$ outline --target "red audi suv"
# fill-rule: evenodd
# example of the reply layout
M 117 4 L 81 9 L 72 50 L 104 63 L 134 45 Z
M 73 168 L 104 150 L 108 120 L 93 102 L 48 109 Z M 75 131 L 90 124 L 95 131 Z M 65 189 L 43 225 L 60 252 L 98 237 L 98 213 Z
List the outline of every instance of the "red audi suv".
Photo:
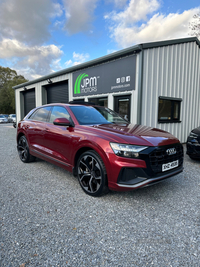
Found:
M 118 114 L 106 107 L 84 104 L 68 103 L 70 104 L 51 104 L 38 107 L 29 112 L 25 118 L 18 123 L 17 134 L 17 147 L 20 159 L 25 163 L 32 161 L 37 157 L 58 165 L 73 173 L 77 177 L 81 187 L 88 195 L 95 196 L 99 196 L 108 191 L 108 189 L 119 191 L 127 191 L 152 184 L 182 172 L 183 168 L 183 148 L 179 140 L 169 133 L 159 129 L 138 125 L 134 125 L 125 120 Z

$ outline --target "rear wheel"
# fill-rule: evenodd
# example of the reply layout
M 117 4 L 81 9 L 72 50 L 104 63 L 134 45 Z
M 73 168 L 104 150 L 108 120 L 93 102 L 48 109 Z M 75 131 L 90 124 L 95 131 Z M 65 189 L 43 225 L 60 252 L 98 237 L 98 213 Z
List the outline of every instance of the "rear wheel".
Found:
M 89 195 L 95 197 L 99 196 L 108 192 L 107 182 L 106 171 L 105 166 L 100 156 L 94 151 L 89 150 L 91 151 L 84 152 L 79 158 L 77 164 L 77 173 L 79 182 L 84 192 Z
M 31 162 L 35 160 L 35 157 L 30 154 L 29 152 L 29 148 L 27 140 L 25 136 L 21 136 L 18 141 L 18 145 L 17 147 L 19 156 L 21 161 L 25 163 L 27 163 Z

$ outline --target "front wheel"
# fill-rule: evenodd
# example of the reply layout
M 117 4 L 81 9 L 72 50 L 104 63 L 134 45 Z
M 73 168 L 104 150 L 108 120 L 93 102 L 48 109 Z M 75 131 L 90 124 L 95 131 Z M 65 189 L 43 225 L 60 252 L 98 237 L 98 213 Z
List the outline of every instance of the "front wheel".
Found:
M 82 154 L 79 158 L 77 164 L 77 173 L 79 182 L 84 192 L 89 195 L 95 197 L 97 197 L 108 192 L 107 182 L 106 171 L 105 166 L 100 156 L 94 151 L 87 151 Z
M 28 143 L 26 137 L 24 135 L 19 138 L 17 147 L 19 156 L 21 161 L 25 163 L 27 163 L 31 162 L 35 160 L 35 157 L 30 154 L 29 149 Z

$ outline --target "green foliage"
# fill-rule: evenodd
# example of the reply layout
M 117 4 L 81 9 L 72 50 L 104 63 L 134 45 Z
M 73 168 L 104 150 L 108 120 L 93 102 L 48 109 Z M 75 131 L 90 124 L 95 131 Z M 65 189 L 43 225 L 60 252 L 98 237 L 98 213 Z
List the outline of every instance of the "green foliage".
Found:
M 0 113 L 5 114 L 11 114 L 15 113 L 15 92 L 13 88 L 12 90 L 12 87 L 17 85 L 28 81 L 21 75 L 17 75 L 17 73 L 16 71 L 9 68 L 5 68 L 0 66 Z

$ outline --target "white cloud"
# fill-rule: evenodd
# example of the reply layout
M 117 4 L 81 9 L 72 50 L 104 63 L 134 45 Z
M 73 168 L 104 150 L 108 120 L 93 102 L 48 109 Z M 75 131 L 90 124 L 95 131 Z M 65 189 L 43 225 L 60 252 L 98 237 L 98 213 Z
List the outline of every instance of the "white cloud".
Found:
M 50 14 L 51 17 L 58 17 L 62 16 L 63 12 L 63 10 L 60 4 L 58 3 L 54 3 L 52 4 L 53 8 L 53 13 Z
M 90 56 L 89 55 L 88 53 L 84 54 L 83 53 L 81 54 L 73 52 L 73 59 L 75 60 L 73 64 L 74 66 L 79 64 L 83 63 L 88 60 Z
M 156 15 L 155 13 L 159 8 L 159 2 L 156 0 L 131 0 L 128 7 L 122 12 L 113 12 L 105 16 L 105 19 L 110 23 L 110 27 L 111 37 L 117 42 L 119 46 L 124 48 L 138 43 L 168 39 L 180 38 L 189 36 L 189 22 L 191 21 L 194 14 L 200 12 L 200 8 L 192 9 L 185 11 L 182 13 L 172 13 L 167 15 L 158 13 Z M 149 16 L 151 18 L 148 20 Z
M 51 17 L 61 16 L 62 12 L 61 7 L 58 3 L 54 3 L 50 0 L 17 0 L 1 0 L 0 7 L 0 35 L 1 39 L 4 38 L 16 39 L 21 42 L 23 42 L 34 45 L 42 44 L 50 38 L 50 34 L 48 28 L 51 22 Z
M 112 49 L 108 49 L 107 52 L 107 54 L 110 54 L 116 52 L 117 50 Z
M 54 0 L 12 0 L 0 0 L 0 54 L 1 62 L 10 67 L 13 68 L 28 79 L 33 79 L 52 72 L 61 69 L 60 62 L 60 58 L 62 54 L 61 47 L 57 47 L 56 45 L 43 45 L 48 41 L 51 36 L 49 28 L 52 19 L 62 16 L 63 12 L 61 5 Z
M 0 59 L 8 59 L 11 61 L 12 67 L 27 78 L 32 79 L 37 76 L 41 76 L 50 73 L 54 70 L 60 69 L 60 58 L 63 53 L 60 48 L 54 45 L 40 46 L 28 46 L 16 40 L 5 39 L 0 42 Z
M 81 54 L 74 52 L 73 53 L 73 59 L 80 62 L 81 63 L 85 61 L 89 58 L 89 54 L 88 53 L 84 54 L 83 53 Z
M 124 11 L 118 13 L 115 11 L 112 12 L 105 17 L 108 19 L 110 19 L 116 23 L 120 24 L 121 25 L 127 25 L 125 26 L 131 25 L 131 24 L 141 20 L 146 20 L 147 18 L 147 14 L 150 14 L 157 10 L 159 6 L 159 2 L 156 0 L 131 0 L 129 4 L 125 9 Z
M 65 66 L 69 66 L 72 65 L 73 61 L 71 59 L 65 62 Z
M 90 55 L 87 53 L 83 54 L 85 53 L 80 54 L 80 53 L 73 52 L 73 60 L 71 60 L 71 59 L 65 62 L 65 64 L 67 67 L 72 66 L 73 66 L 83 63 L 89 59 Z
M 93 14 L 95 7 L 96 9 L 96 4 L 98 0 L 78 0 L 74 1 L 70 0 L 63 0 L 63 2 L 65 9 L 65 13 L 67 21 L 64 28 L 69 34 L 74 34 L 83 31 L 87 31 L 90 29 L 92 20 L 93 20 Z
M 105 2 L 110 3 L 114 3 L 116 7 L 121 7 L 121 8 L 126 5 L 126 4 L 128 0 L 105 0 Z
M 194 10 L 184 11 L 182 14 L 170 14 L 165 17 L 163 14 L 157 14 L 152 17 L 146 24 L 142 24 L 141 27 L 116 27 L 113 33 L 113 36 L 117 42 L 119 44 L 123 47 L 131 46 L 137 42 L 138 43 L 145 42 L 162 40 L 167 39 L 173 39 L 177 38 L 188 37 L 189 29 L 189 23 L 194 13 Z

